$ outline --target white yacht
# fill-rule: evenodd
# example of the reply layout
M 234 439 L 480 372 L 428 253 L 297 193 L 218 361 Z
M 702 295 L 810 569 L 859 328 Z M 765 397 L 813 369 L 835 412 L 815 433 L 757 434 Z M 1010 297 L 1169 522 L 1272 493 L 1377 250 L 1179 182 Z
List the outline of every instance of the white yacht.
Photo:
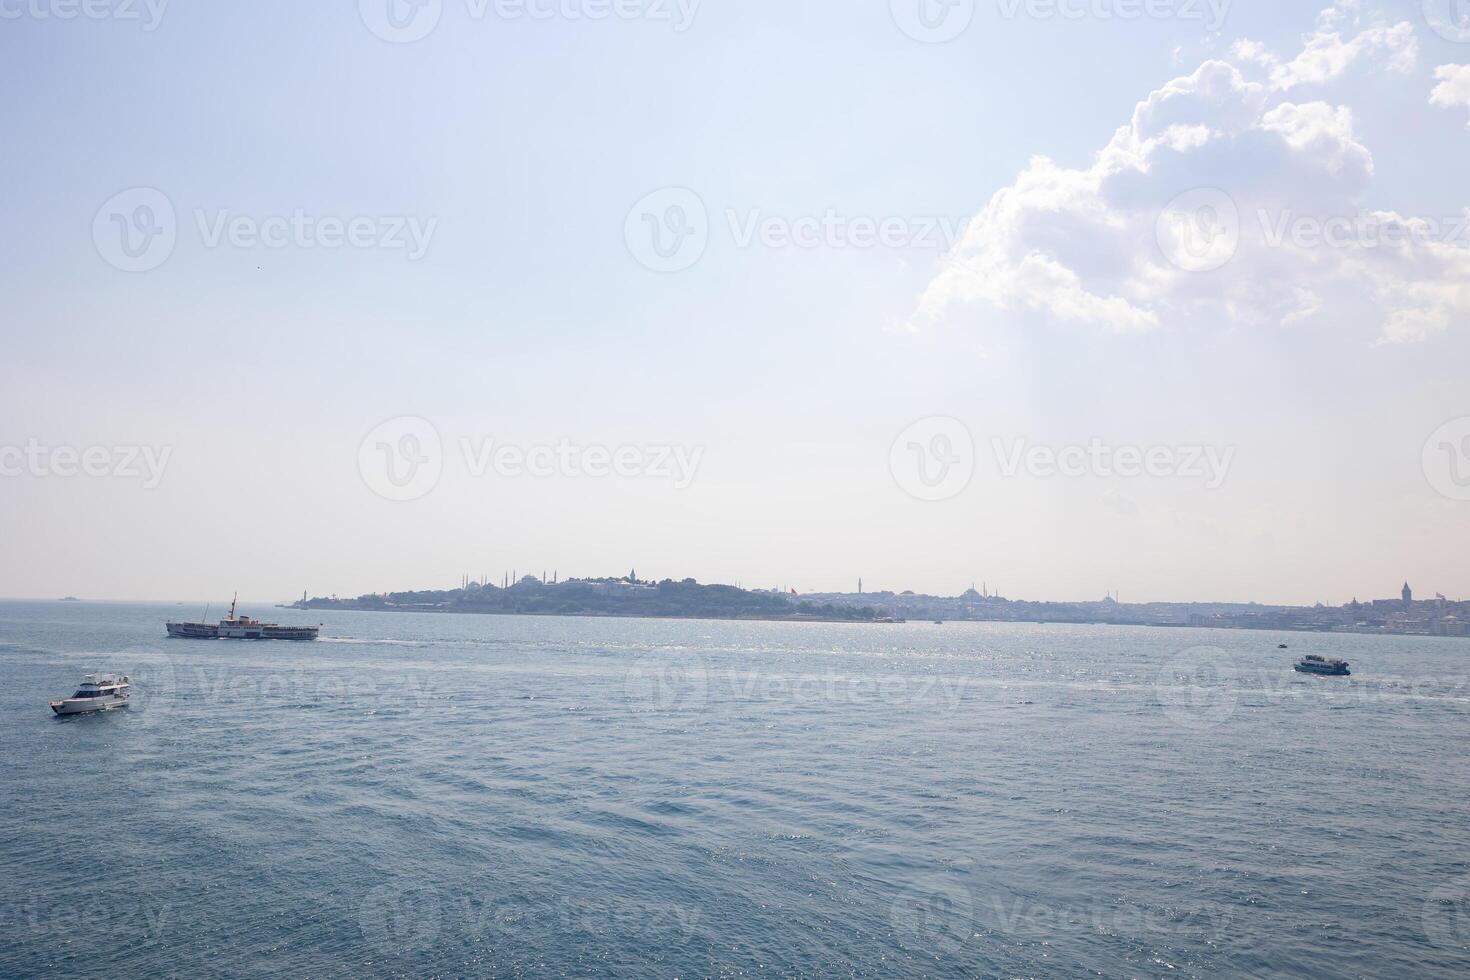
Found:
M 75 693 L 69 698 L 48 701 L 51 708 L 57 715 L 89 713 L 127 706 L 130 693 L 129 678 L 125 675 L 120 678 L 109 674 L 87 674 Z

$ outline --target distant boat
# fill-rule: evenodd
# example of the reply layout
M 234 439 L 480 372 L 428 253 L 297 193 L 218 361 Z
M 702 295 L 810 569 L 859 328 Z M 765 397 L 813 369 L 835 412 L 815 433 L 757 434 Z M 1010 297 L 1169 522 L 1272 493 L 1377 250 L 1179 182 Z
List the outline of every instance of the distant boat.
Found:
M 63 602 L 78 602 L 80 601 L 77 597 L 73 596 L 67 596 L 57 600 Z
M 56 715 L 65 715 L 98 712 L 127 706 L 130 692 L 129 678 L 125 675 L 120 678 L 106 674 L 90 674 L 85 677 L 72 697 L 48 701 L 49 705 Z
M 204 639 L 291 640 L 295 641 L 317 640 L 320 626 L 284 626 L 273 623 L 264 623 L 246 616 L 236 617 L 237 594 L 232 601 L 228 617 L 216 623 L 196 622 L 166 622 L 166 628 L 168 637 Z
M 1278 649 L 1287 649 L 1288 645 L 1284 643 L 1280 643 L 1279 645 L 1278 643 Z
M 1348 662 L 1339 659 L 1323 657 L 1316 655 L 1305 655 L 1301 661 L 1294 665 L 1294 669 L 1299 672 L 1330 676 L 1348 676 L 1350 672 Z

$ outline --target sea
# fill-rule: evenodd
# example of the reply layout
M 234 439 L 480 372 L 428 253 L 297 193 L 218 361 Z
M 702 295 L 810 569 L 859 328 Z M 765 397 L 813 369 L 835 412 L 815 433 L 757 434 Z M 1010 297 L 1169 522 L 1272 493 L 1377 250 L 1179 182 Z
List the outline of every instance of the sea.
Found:
M 960 623 L 838 624 L 333 612 L 241 607 L 269 621 L 324 624 L 317 643 L 167 640 L 164 620 L 200 616 L 196 605 L 0 601 L 0 977 L 1237 977 L 1470 977 L 1470 639 L 1106 626 Z M 58 719 L 46 705 L 96 670 L 129 675 L 135 692 L 126 710 Z M 1290 665 L 1307 652 L 1349 659 L 1350 678 L 1303 676 Z

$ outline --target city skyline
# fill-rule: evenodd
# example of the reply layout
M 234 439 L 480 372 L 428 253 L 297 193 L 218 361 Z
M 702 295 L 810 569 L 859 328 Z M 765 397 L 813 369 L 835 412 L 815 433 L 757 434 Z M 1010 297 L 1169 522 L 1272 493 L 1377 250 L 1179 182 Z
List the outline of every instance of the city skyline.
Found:
M 851 595 L 911 595 L 930 598 L 961 598 L 971 593 L 983 598 L 1025 603 L 1092 603 L 1109 600 L 1124 605 L 1257 605 L 1269 607 L 1311 608 L 1315 607 L 1344 608 L 1360 600 L 1363 604 L 1402 601 L 1359 590 L 1345 599 L 1321 598 L 1301 603 L 1264 597 L 1229 599 L 1214 597 L 1197 597 L 1179 599 L 1125 595 L 1125 590 L 1109 587 L 1100 596 L 1011 594 L 986 580 L 974 580 L 961 589 L 928 591 L 883 583 L 874 588 L 871 581 L 858 576 L 855 588 L 800 588 L 790 582 L 769 583 L 769 577 L 756 576 L 752 580 L 714 581 L 688 575 L 656 574 L 650 577 L 638 577 L 640 582 L 682 581 L 691 578 L 703 585 L 729 585 L 740 589 L 804 596 Z M 545 586 L 595 581 L 629 580 L 630 575 L 600 574 L 520 573 L 518 568 L 503 569 L 499 576 L 460 574 L 454 587 L 461 590 L 473 588 L 504 589 L 529 580 Z M 139 596 L 67 595 L 3 595 L 0 600 L 29 601 L 79 600 L 102 602 L 166 603 L 206 600 L 203 596 Z M 302 597 L 403 594 L 418 591 L 445 591 L 449 588 L 439 581 L 400 584 L 357 592 L 341 589 L 315 593 L 309 586 L 302 591 Z M 295 593 L 289 592 L 250 594 L 241 602 L 290 602 Z M 1466 602 L 1467 598 L 1434 589 L 1428 598 L 1420 594 L 1414 601 Z M 220 596 L 236 595 L 240 591 L 227 588 Z M 1409 588 L 1408 580 L 1400 588 Z

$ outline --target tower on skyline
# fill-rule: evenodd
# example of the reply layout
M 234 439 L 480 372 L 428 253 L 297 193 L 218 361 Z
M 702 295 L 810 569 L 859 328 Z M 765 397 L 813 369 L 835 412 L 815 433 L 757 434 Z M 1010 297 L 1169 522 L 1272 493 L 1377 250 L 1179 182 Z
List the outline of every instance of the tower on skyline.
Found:
M 1412 604 L 1413 595 L 1412 590 L 1406 580 L 1401 592 L 1403 602 L 1406 608 Z

